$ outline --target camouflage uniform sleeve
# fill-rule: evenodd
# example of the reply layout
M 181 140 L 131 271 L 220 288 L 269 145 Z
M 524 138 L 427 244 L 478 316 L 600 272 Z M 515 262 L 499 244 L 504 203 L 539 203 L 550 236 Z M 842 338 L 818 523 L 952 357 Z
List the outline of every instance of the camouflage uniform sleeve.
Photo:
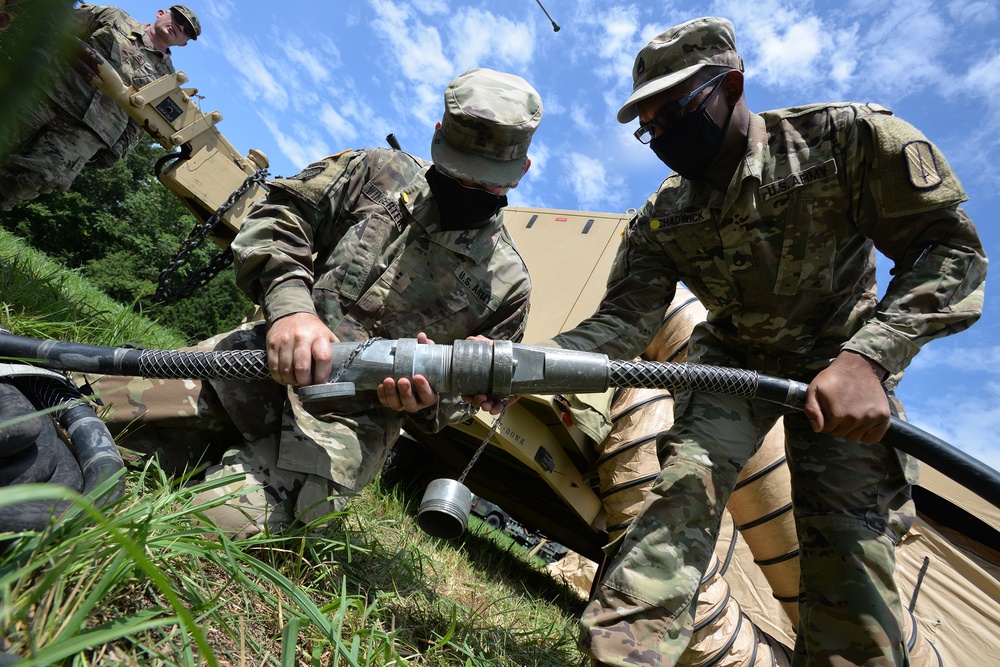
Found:
M 100 26 L 115 20 L 111 13 L 113 8 L 86 4 L 81 4 L 73 10 L 73 14 L 76 32 L 78 36 L 85 39 L 91 34 Z
M 269 182 L 270 192 L 252 206 L 232 244 L 234 255 L 237 286 L 252 300 L 263 307 L 267 321 L 271 322 L 286 315 L 301 312 L 317 314 L 312 298 L 314 274 L 313 254 L 318 251 L 317 237 L 329 233 L 322 228 L 336 223 L 337 215 L 343 206 L 345 185 L 354 178 L 364 178 L 364 170 L 360 168 L 360 152 L 342 154 L 311 165 L 294 177 Z
M 664 313 L 675 293 L 677 276 L 670 259 L 649 232 L 655 194 L 639 214 L 629 222 L 609 275 L 606 291 L 597 312 L 569 331 L 561 333 L 552 339 L 540 344 L 575 350 L 599 352 L 616 359 L 630 359 L 639 355 L 647 346 L 659 327 Z
M 981 316 L 987 259 L 975 226 L 959 204 L 967 198 L 963 188 L 941 153 L 917 129 L 892 115 L 876 114 L 864 117 L 858 135 L 862 157 L 855 177 L 858 187 L 858 220 L 862 232 L 872 239 L 877 249 L 894 262 L 893 277 L 873 316 L 843 347 L 873 359 L 892 374 L 902 371 L 925 343 L 967 329 Z

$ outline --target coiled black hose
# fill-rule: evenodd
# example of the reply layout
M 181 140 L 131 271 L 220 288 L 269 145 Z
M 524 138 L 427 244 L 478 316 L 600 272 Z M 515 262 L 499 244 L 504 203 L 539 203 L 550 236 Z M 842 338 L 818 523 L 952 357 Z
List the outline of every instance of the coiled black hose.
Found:
M 40 482 L 55 484 L 86 494 L 91 493 L 123 468 L 123 461 L 111 434 L 73 383 L 61 375 L 24 365 L 3 365 L 4 382 L 0 382 L 0 423 L 14 422 L 0 428 L 0 485 Z M 71 502 L 38 500 L 0 507 L 0 531 L 17 531 L 43 530 L 51 520 L 69 508 Z M 125 481 L 119 480 L 112 490 L 93 500 L 97 507 L 102 507 L 122 497 Z M 57 432 L 54 418 L 68 434 L 72 452 Z M 55 408 L 51 416 L 36 413 L 45 408 Z

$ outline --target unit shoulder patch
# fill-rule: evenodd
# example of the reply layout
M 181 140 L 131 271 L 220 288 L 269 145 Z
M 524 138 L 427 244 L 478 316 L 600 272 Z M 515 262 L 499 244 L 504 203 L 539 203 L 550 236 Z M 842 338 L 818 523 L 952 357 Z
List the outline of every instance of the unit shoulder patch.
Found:
M 872 114 L 861 119 L 871 130 L 872 169 L 874 191 L 880 214 L 886 217 L 896 217 L 920 213 L 961 203 L 967 199 L 960 182 L 937 147 L 913 126 L 895 116 Z
M 905 143 L 902 148 L 910 180 L 913 186 L 919 189 L 926 189 L 935 187 L 941 183 L 943 178 L 938 168 L 933 149 L 928 141 L 917 140 Z
M 287 180 L 291 180 L 306 181 L 311 179 L 323 172 L 324 168 L 322 165 L 313 165 L 305 168 L 296 174 L 288 178 Z

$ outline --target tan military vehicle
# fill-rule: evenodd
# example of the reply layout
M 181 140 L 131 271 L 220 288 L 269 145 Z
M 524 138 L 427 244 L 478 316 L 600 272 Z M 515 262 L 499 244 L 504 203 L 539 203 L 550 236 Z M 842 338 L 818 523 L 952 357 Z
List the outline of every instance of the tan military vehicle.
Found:
M 659 469 L 653 439 L 672 422 L 672 398 L 664 390 L 618 389 L 595 395 L 525 396 L 507 411 L 491 436 L 494 418 L 483 414 L 431 436 L 410 430 L 395 452 L 389 473 L 422 483 L 441 476 L 459 480 L 476 495 L 500 506 L 520 523 L 575 551 L 552 569 L 586 593 L 603 558 L 602 546 L 628 526 Z M 685 665 L 787 665 L 797 619 L 797 548 L 781 435 L 776 431 L 746 468 L 732 497 L 717 551 L 717 564 L 703 583 L 698 612 L 698 629 Z M 1000 665 L 1000 511 L 962 485 L 925 466 L 920 485 L 914 490 L 920 517 L 899 550 L 897 575 L 909 614 L 908 633 L 913 665 Z M 242 157 L 218 131 L 219 112 L 201 113 L 181 72 L 138 90 L 128 90 L 99 57 L 86 62 L 95 85 L 106 91 L 166 148 L 180 147 L 178 157 L 159 172 L 160 179 L 202 222 L 220 222 L 206 232 L 224 248 L 237 229 L 249 202 L 259 195 L 259 173 L 268 162 L 259 152 Z M 504 218 L 529 268 L 534 288 L 525 343 L 537 342 L 575 325 L 597 307 L 627 215 L 510 207 Z M 680 290 L 645 358 L 660 361 L 683 361 L 690 329 L 705 316 L 703 307 L 689 294 Z

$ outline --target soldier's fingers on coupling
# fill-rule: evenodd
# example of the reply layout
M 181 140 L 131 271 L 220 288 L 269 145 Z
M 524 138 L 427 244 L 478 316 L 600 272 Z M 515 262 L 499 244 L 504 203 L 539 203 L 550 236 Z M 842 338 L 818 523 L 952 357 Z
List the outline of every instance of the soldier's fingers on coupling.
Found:
M 395 411 L 404 411 L 405 407 L 402 402 L 398 384 L 391 379 L 387 378 L 378 389 L 380 398 L 384 397 L 384 405 L 389 408 Z
M 378 385 L 376 390 L 380 403 L 385 407 L 392 409 L 396 409 L 392 404 L 385 387 L 384 382 Z

